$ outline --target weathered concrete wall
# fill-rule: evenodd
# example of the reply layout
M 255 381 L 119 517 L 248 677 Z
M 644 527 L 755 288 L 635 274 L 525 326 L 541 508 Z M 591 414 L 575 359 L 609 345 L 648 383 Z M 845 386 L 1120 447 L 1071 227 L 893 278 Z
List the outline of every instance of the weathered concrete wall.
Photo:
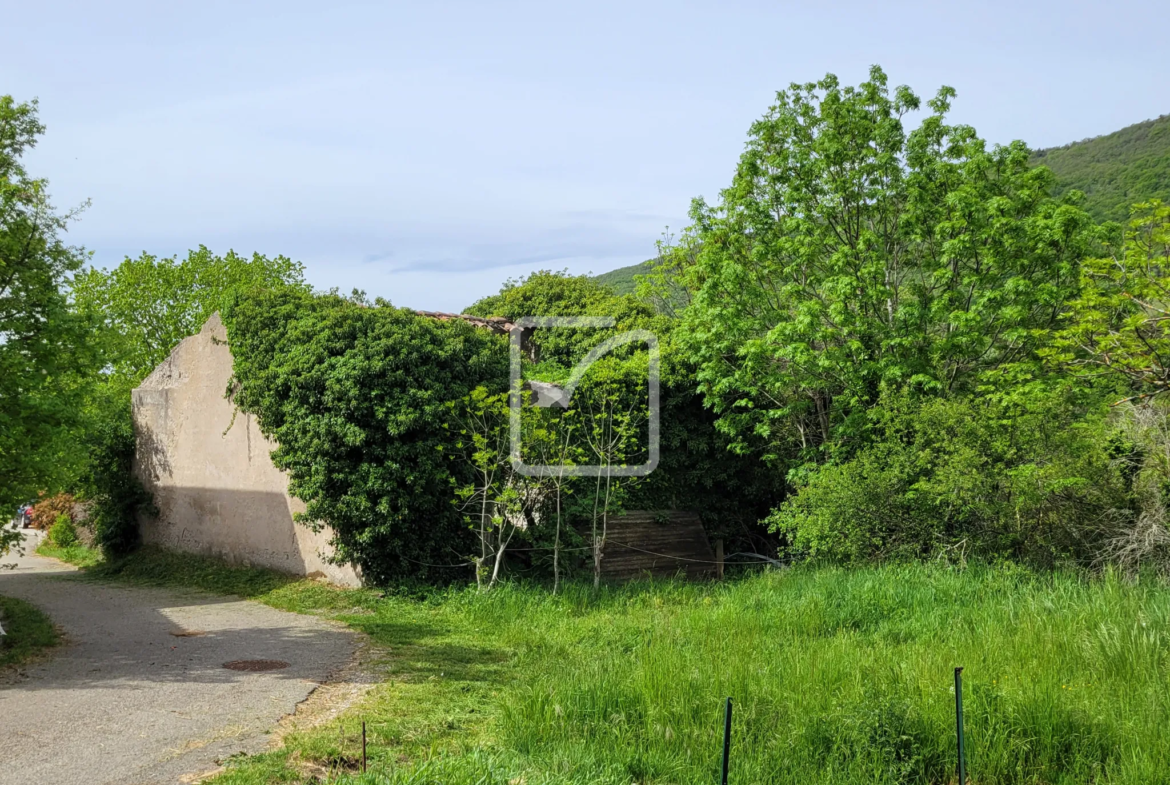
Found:
M 266 567 L 298 575 L 321 577 L 340 585 L 359 585 L 358 573 L 350 566 L 329 564 L 322 556 L 331 553 L 329 531 L 317 533 L 294 523 L 292 515 L 305 509 L 303 503 L 287 495 L 288 478 L 271 463 L 270 452 L 275 446 L 262 436 L 252 416 L 237 412 L 224 395 L 232 370 L 232 359 L 222 322 L 216 313 L 198 334 L 183 341 L 133 393 L 133 413 L 137 439 L 136 473 L 153 495 L 160 515 L 142 520 L 143 541 L 170 549 L 214 556 L 232 562 Z

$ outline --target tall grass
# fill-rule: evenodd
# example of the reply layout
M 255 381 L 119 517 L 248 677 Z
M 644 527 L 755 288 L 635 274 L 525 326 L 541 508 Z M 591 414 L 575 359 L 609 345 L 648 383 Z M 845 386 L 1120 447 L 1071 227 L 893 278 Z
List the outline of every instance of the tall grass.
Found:
M 1163 584 L 1057 573 L 1037 574 L 1019 568 L 912 565 L 862 569 L 801 568 L 715 584 L 647 583 L 601 589 L 572 585 L 555 598 L 539 587 L 506 586 L 487 594 L 453 589 L 422 598 L 378 597 L 369 591 L 329 592 L 307 584 L 277 587 L 259 599 L 302 610 L 318 609 L 365 631 L 388 650 L 384 681 L 338 725 L 292 735 L 285 750 L 241 761 L 217 783 L 308 782 L 307 761 L 339 782 L 534 785 L 546 783 L 716 783 L 724 697 L 736 701 L 731 774 L 733 783 L 947 783 L 955 781 L 953 667 L 964 665 L 969 768 L 974 783 L 1122 783 L 1136 785 L 1170 782 L 1170 590 Z M 370 722 L 371 774 L 354 774 L 358 724 Z
M 1111 577 L 1091 583 L 1069 575 L 1039 576 L 1011 568 L 956 570 L 917 566 L 866 570 L 799 570 L 711 588 L 669 586 L 592 603 L 580 591 L 562 604 L 502 594 L 476 602 L 476 616 L 507 628 L 522 678 L 501 702 L 499 742 L 568 782 L 716 782 L 722 697 L 732 696 L 736 704 L 733 767 L 738 783 L 941 783 L 953 778 L 955 758 L 953 666 L 965 665 L 970 767 L 979 783 L 1163 782 L 1170 778 L 1168 653 L 1170 649 L 1170 593 L 1160 586 L 1127 585 Z M 529 619 L 519 630 L 506 619 Z M 579 615 L 567 613 L 573 606 L 592 609 Z

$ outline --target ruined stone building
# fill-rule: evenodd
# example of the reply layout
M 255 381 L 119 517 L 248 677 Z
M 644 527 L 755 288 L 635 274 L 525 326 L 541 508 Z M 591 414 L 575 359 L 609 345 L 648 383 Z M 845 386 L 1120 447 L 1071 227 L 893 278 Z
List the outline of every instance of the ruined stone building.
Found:
M 293 514 L 304 510 L 304 503 L 288 495 L 288 479 L 271 461 L 270 452 L 276 447 L 261 434 L 253 416 L 237 411 L 225 394 L 234 363 L 219 314 L 213 315 L 198 334 L 184 339 L 131 395 L 137 441 L 136 474 L 153 496 L 159 514 L 141 519 L 142 541 L 169 549 L 217 557 L 232 563 L 260 566 L 298 575 L 320 577 L 338 585 L 355 586 L 361 583 L 354 567 L 329 563 L 331 533 L 327 530 L 317 533 L 294 523 Z

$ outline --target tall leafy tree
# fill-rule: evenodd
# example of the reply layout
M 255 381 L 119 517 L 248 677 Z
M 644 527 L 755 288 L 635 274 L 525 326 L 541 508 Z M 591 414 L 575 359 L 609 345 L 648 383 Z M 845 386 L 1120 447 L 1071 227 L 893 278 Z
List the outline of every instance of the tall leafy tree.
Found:
M 762 441 L 776 458 L 798 453 L 815 462 L 864 440 L 870 423 L 866 414 L 886 388 L 907 388 L 928 396 L 972 391 L 985 371 L 1032 358 L 1036 329 L 1054 324 L 1078 284 L 1079 262 L 1093 244 L 1094 226 L 1073 195 L 1060 202 L 1048 197 L 1054 180 L 1046 169 L 1030 167 L 1024 143 L 990 147 L 970 127 L 946 122 L 954 91 L 944 86 L 927 105 L 929 113 L 915 130 L 907 131 L 906 116 L 920 108 L 920 98 L 905 86 L 890 91 L 886 74 L 877 66 L 859 87 L 842 86 L 834 76 L 779 92 L 774 105 L 752 128 L 734 177 L 718 204 L 692 203 L 692 224 L 672 252 L 692 298 L 678 335 L 698 362 L 700 387 L 739 447 Z
M 1055 333 L 1053 342 L 1043 353 L 1060 367 L 1087 377 L 1102 377 L 1118 383 L 1136 399 L 1147 399 L 1170 391 L 1170 205 L 1153 200 L 1135 206 L 1133 218 L 1126 233 L 1125 241 L 1117 254 L 1085 261 L 1083 266 L 1081 292 L 1070 305 L 1068 323 Z
M 68 434 L 70 448 L 61 455 L 75 486 L 90 503 L 90 518 L 98 542 L 108 553 L 122 553 L 134 547 L 137 541 L 136 515 L 151 508 L 150 497 L 130 472 L 136 450 L 129 393 L 186 337 L 198 332 L 207 319 L 231 297 L 242 292 L 284 289 L 308 293 L 302 265 L 285 257 L 241 256 L 232 251 L 220 257 L 202 246 L 183 257 L 159 258 L 145 253 L 108 270 L 89 268 L 74 276 L 71 289 L 74 313 L 94 326 L 90 344 L 100 353 L 102 370 L 86 380 L 84 401 L 76 425 Z
M 112 378 L 130 386 L 136 385 L 186 337 L 198 332 L 207 319 L 231 296 L 242 291 L 290 287 L 308 293 L 303 265 L 283 256 L 267 257 L 257 253 L 249 257 L 231 251 L 220 257 L 202 245 L 183 257 L 160 258 L 144 253 L 136 259 L 128 258 L 111 270 L 88 268 L 74 278 L 72 289 L 76 310 L 101 324 L 101 341 Z
M 86 261 L 83 250 L 67 245 L 60 235 L 78 212 L 58 213 L 50 202 L 46 181 L 29 176 L 21 159 L 45 131 L 38 118 L 36 101 L 18 104 L 11 96 L 0 96 L 0 505 L 7 509 L 52 484 L 57 473 L 55 451 L 61 429 L 73 422 L 79 390 L 78 374 L 93 361 L 86 342 L 85 323 L 70 311 L 63 289 L 69 278 Z
M 630 509 L 700 509 L 709 532 L 745 548 L 769 547 L 755 523 L 781 498 L 782 486 L 773 470 L 759 462 L 757 454 L 730 454 L 728 438 L 716 431 L 713 416 L 696 392 L 696 368 L 688 352 L 679 347 L 675 339 L 678 321 L 631 296 L 618 294 L 595 280 L 542 270 L 519 281 L 508 281 L 499 294 L 482 300 L 467 308 L 470 314 L 516 319 L 526 316 L 610 316 L 615 318 L 615 330 L 540 328 L 534 334 L 539 364 L 525 371 L 526 377 L 561 383 L 586 352 L 616 331 L 646 328 L 657 335 L 661 350 L 661 404 L 660 431 L 661 461 L 658 469 L 642 481 L 620 488 L 622 504 Z M 606 463 L 594 453 L 608 438 L 588 443 L 597 425 L 606 419 L 593 416 L 608 407 L 617 387 L 623 388 L 624 412 L 646 401 L 647 353 L 637 342 L 609 354 L 591 367 L 574 398 L 583 409 L 574 433 L 575 445 L 586 451 L 576 462 Z M 594 513 L 586 501 L 597 496 L 596 482 L 577 491 L 568 516 L 591 521 Z M 646 460 L 644 439 L 640 453 L 630 443 L 621 462 L 638 463 Z

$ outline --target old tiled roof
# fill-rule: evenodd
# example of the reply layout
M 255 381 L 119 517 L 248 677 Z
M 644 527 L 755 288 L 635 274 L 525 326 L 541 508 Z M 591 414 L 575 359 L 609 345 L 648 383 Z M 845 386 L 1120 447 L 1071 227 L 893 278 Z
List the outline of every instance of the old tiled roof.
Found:
M 444 321 L 454 319 L 460 319 L 474 326 L 490 330 L 497 333 L 508 334 L 513 328 L 515 324 L 502 317 L 491 317 L 485 318 L 464 314 L 457 314 L 419 310 L 415 312 L 420 315 Z

